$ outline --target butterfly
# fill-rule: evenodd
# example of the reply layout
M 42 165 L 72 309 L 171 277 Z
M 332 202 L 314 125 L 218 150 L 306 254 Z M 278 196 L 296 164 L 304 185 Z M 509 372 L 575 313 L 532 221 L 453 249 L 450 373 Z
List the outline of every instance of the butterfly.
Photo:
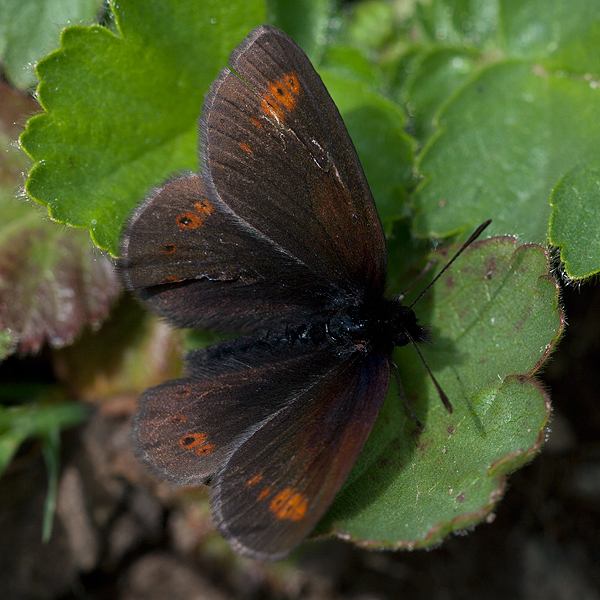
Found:
M 235 551 L 258 560 L 280 560 L 307 537 L 326 512 L 351 471 L 371 431 L 389 387 L 393 348 L 426 340 L 426 329 L 419 324 L 412 308 L 403 306 L 399 297 L 386 297 L 387 250 L 383 228 L 359 160 L 338 110 L 306 55 L 286 33 L 267 25 L 253 30 L 231 54 L 229 67 L 222 69 L 206 97 L 200 120 L 200 173 L 178 174 L 153 191 L 130 218 L 123 235 L 120 269 L 126 289 L 133 290 L 156 312 L 178 326 L 212 330 L 239 336 L 189 353 L 185 360 L 188 376 L 146 390 L 133 424 L 137 453 L 160 476 L 176 485 L 196 485 L 210 481 L 210 498 L 214 525 Z

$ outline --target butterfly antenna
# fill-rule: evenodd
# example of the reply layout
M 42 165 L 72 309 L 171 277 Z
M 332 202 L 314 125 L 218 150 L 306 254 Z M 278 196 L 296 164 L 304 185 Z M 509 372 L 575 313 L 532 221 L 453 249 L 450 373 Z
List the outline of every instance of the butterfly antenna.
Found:
M 415 423 L 422 433 L 426 430 L 417 417 L 405 394 L 401 381 L 398 369 L 396 364 L 392 361 L 389 361 L 396 380 L 401 398 L 414 423 Z
M 429 290 L 433 285 L 445 272 L 467 247 L 473 243 L 489 225 L 491 222 L 491 218 L 485 222 L 481 224 L 469 238 L 445 265 L 429 284 L 413 302 L 408 308 L 412 308 Z M 439 390 L 438 383 L 434 381 Z
M 448 397 L 443 390 L 432 372 L 420 350 L 415 340 L 406 332 L 409 338 L 421 360 L 427 372 L 434 384 L 436 388 L 440 398 L 446 409 L 448 413 L 453 414 L 453 410 L 450 402 Z
M 422 270 L 410 283 L 401 293 L 394 295 L 394 298 L 400 301 L 420 282 L 427 274 L 432 267 L 437 261 L 435 258 L 430 259 Z
M 433 285 L 453 263 L 468 246 L 472 244 L 491 223 L 491 218 L 485 222 L 481 224 L 434 278 L 431 283 L 427 286 L 410 306 L 411 310 L 417 302 L 426 294 Z M 417 343 L 406 329 L 405 333 L 414 347 L 428 374 L 435 386 L 440 398 L 448 413 L 452 414 L 453 410 L 448 397 L 435 377 L 424 357 Z M 399 376 L 396 368 L 396 375 L 403 400 L 415 422 L 420 425 L 417 420 L 412 409 L 408 404 L 405 396 L 399 381 Z

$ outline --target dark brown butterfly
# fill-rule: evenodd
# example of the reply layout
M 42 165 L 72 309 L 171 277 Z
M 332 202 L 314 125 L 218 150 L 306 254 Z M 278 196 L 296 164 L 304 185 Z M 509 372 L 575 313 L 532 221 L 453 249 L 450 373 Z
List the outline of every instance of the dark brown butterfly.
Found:
M 284 33 L 268 25 L 254 29 L 232 53 L 229 66 L 220 73 L 206 98 L 200 122 L 200 174 L 177 175 L 155 191 L 133 215 L 124 233 L 120 266 L 126 288 L 138 291 L 153 309 L 177 325 L 237 334 L 241 337 L 191 352 L 185 360 L 189 376 L 146 390 L 134 424 L 138 453 L 159 475 L 177 485 L 194 485 L 209 481 L 213 517 L 217 529 L 237 552 L 263 561 L 284 557 L 311 532 L 333 501 L 352 468 L 372 428 L 388 389 L 393 347 L 423 341 L 425 334 L 412 309 L 385 295 L 387 256 L 384 234 L 363 170 L 338 110 L 304 52 Z

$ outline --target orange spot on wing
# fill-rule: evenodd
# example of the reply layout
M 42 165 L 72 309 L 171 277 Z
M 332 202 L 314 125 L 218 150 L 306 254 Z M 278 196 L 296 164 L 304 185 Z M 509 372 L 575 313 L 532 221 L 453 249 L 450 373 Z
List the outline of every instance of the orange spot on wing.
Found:
M 305 495 L 298 492 L 293 488 L 285 488 L 274 497 L 269 506 L 270 510 L 278 520 L 282 520 L 287 519 L 296 521 L 304 518 L 308 508 L 308 501 Z
M 246 487 L 250 487 L 255 484 L 259 482 L 262 478 L 263 477 L 262 473 L 259 473 L 253 477 L 246 483 Z
M 197 201 L 194 205 L 197 212 L 202 215 L 208 215 L 214 211 L 214 207 L 208 201 L 204 200 L 202 201 Z
M 264 113 L 277 119 L 278 121 L 283 122 L 286 115 L 292 112 L 296 108 L 297 98 L 301 90 L 300 84 L 296 71 L 283 76 L 280 80 L 271 81 L 263 97 L 261 107 Z
M 204 443 L 207 438 L 207 433 L 191 433 L 183 436 L 179 441 L 179 445 L 187 449 L 192 448 Z
M 194 208 L 197 212 L 186 212 L 179 215 L 176 220 L 179 229 L 195 229 L 204 225 L 204 221 L 206 218 L 214 209 L 213 205 L 207 200 L 200 200 L 194 203 Z
M 264 488 L 260 493 L 258 497 L 258 501 L 262 501 L 263 500 L 270 495 L 270 494 L 272 490 L 270 487 L 266 487 L 268 488 Z
M 194 229 L 203 225 L 206 217 L 214 211 L 214 208 L 211 203 L 206 200 L 194 202 L 195 212 L 186 212 L 179 215 L 176 219 L 177 224 L 180 229 Z
M 246 144 L 242 142 L 241 141 L 238 145 L 244 152 L 249 154 L 254 152 L 253 151 L 247 144 Z
M 255 117 L 251 117 L 251 123 L 256 127 L 260 129 L 264 128 L 263 127 L 262 123 L 257 119 Z
M 204 456 L 210 454 L 216 446 L 213 444 L 206 443 L 207 435 L 206 433 L 190 433 L 181 437 L 179 441 L 179 445 L 186 450 L 192 450 L 199 456 Z
M 177 246 L 172 243 L 168 243 L 163 246 L 163 252 L 168 255 L 172 255 L 177 250 Z
M 187 212 L 179 215 L 176 219 L 177 224 L 180 229 L 193 229 L 198 227 L 202 225 L 203 219 L 200 215 L 191 212 Z
M 297 72 L 293 72 L 288 74 L 282 79 L 290 91 L 296 96 L 300 93 L 301 89 L 300 83 L 298 77 Z
M 176 425 L 178 425 L 185 422 L 187 420 L 185 415 L 181 414 L 180 414 L 173 416 L 172 422 Z
M 178 283 L 180 280 L 180 278 L 176 276 L 167 276 L 159 283 L 163 284 L 174 283 Z
M 199 456 L 205 456 L 210 454 L 215 448 L 215 444 L 205 444 L 197 448 L 196 453 Z

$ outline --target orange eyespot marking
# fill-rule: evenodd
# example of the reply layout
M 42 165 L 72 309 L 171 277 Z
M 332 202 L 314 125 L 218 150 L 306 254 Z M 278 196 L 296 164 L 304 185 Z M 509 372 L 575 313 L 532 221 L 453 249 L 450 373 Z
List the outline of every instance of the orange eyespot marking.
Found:
M 261 501 L 267 498 L 270 494 L 272 490 L 270 487 L 266 487 L 268 488 L 264 488 L 260 493 L 257 499 L 259 500 L 257 501 Z
M 168 243 L 163 246 L 163 252 L 168 255 L 171 255 L 176 252 L 177 248 L 178 247 L 174 244 L 172 243 Z
M 263 127 L 262 123 L 257 119 L 255 117 L 251 117 L 251 123 L 256 127 L 260 129 L 264 128 Z
M 253 477 L 249 480 L 247 481 L 246 486 L 246 487 L 250 487 L 255 484 L 259 482 L 262 478 L 263 477 L 262 473 L 259 473 Z
M 207 435 L 206 433 L 193 433 L 184 435 L 179 441 L 179 445 L 186 450 L 192 450 L 199 456 L 209 455 L 214 449 L 216 445 L 212 444 L 206 443 Z
M 282 78 L 282 80 L 291 92 L 296 96 L 300 93 L 301 89 L 300 83 L 296 72 L 292 72 Z
M 238 145 L 242 150 L 243 151 L 248 154 L 253 153 L 253 150 L 246 144 L 242 142 L 241 141 Z
M 173 392 L 180 398 L 185 398 L 190 396 L 191 392 L 190 388 L 184 387 L 182 387 L 178 389 Z
M 176 283 L 180 282 L 180 278 L 176 276 L 166 276 L 161 282 L 161 284 Z
M 186 449 L 190 449 L 196 447 L 205 443 L 207 438 L 207 433 L 193 433 L 184 435 L 179 441 L 179 445 Z
M 269 506 L 276 519 L 281 520 L 287 519 L 295 521 L 303 519 L 308 509 L 308 501 L 305 495 L 298 492 L 293 488 L 285 488 L 274 497 Z
M 178 425 L 185 422 L 187 420 L 186 416 L 182 414 L 178 414 L 178 415 L 173 416 L 172 420 L 173 424 Z
M 296 108 L 297 98 L 301 90 L 300 83 L 296 72 L 284 75 L 280 80 L 271 82 L 263 96 L 261 107 L 264 113 L 276 118 L 280 122 L 284 120 L 285 116 L 290 113 Z
M 203 445 L 197 448 L 195 453 L 199 456 L 205 456 L 210 454 L 215 448 L 215 444 L 203 444 Z
M 200 215 L 191 212 L 187 212 L 178 216 L 176 219 L 177 224 L 180 229 L 194 229 L 202 225 L 203 219 Z
M 197 212 L 201 215 L 208 215 L 213 212 L 214 208 L 213 207 L 208 201 L 204 200 L 203 201 L 199 201 L 194 203 L 195 208 Z

